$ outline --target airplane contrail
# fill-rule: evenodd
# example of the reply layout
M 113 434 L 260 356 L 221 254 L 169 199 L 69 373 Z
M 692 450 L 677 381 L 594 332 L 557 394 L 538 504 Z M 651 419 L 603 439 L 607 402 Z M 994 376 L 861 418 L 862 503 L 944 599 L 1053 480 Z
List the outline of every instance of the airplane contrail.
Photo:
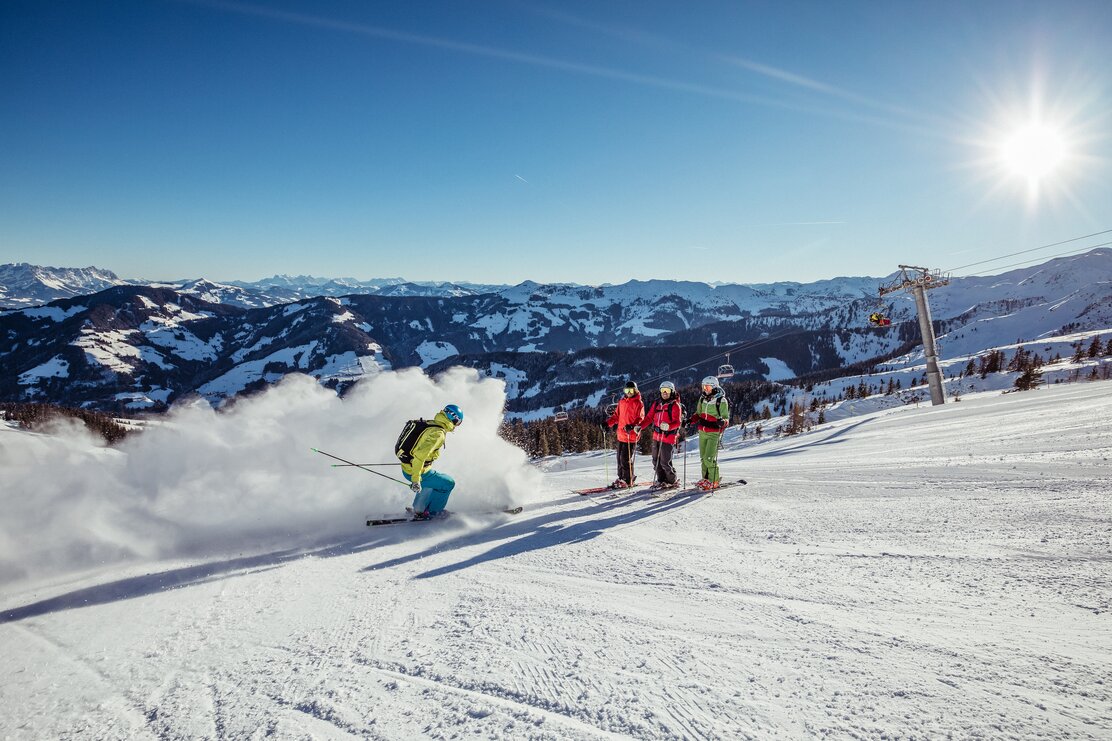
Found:
M 745 93 L 723 88 L 625 71 L 620 69 L 587 64 L 493 47 L 412 33 L 381 27 L 280 10 L 227 0 L 176 0 L 184 3 L 284 22 L 355 34 L 402 43 L 419 45 L 579 74 L 761 106 L 877 125 L 911 131 L 926 136 L 935 135 L 930 130 L 879 118 L 859 112 L 841 111 Z M 799 84 L 798 80 L 783 79 Z
M 518 179 L 527 184 L 529 183 L 526 179 L 519 175 L 515 174 L 514 177 Z

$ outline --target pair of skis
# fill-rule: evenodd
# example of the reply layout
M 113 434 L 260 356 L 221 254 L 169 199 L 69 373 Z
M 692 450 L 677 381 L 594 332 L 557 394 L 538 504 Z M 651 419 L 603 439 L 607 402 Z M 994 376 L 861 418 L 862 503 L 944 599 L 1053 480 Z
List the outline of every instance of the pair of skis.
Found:
M 704 494 L 712 494 L 716 492 L 736 486 L 746 485 L 747 481 L 743 479 L 728 481 L 722 481 L 718 487 L 714 489 L 705 489 L 698 487 L 658 489 L 651 493 L 652 498 L 658 500 L 667 500 L 679 496 L 686 496 Z
M 407 515 L 403 517 L 381 518 L 377 519 L 369 518 L 366 522 L 366 526 L 377 526 L 416 522 L 433 522 L 445 519 L 455 514 L 447 510 L 426 518 L 417 518 L 413 516 L 412 509 L 407 507 Z M 486 515 L 493 514 L 506 514 L 513 515 L 520 514 L 524 507 L 518 506 L 510 508 L 480 512 L 469 512 L 460 514 Z
M 573 493 L 585 496 L 590 495 L 607 493 L 606 499 L 615 499 L 638 488 L 647 487 L 651 497 L 655 499 L 669 499 L 676 496 L 688 495 L 713 492 L 739 485 L 746 485 L 747 481 L 743 479 L 728 481 L 723 481 L 718 488 L 711 490 L 705 490 L 697 487 L 679 488 L 664 488 L 657 484 L 637 483 L 630 487 L 622 488 L 614 488 L 610 486 L 605 486 L 574 490 Z
M 607 499 L 618 498 L 624 494 L 643 487 L 650 486 L 650 483 L 635 483 L 629 487 L 618 488 L 611 486 L 605 486 L 574 490 L 573 493 L 583 496 L 598 494 L 607 494 Z

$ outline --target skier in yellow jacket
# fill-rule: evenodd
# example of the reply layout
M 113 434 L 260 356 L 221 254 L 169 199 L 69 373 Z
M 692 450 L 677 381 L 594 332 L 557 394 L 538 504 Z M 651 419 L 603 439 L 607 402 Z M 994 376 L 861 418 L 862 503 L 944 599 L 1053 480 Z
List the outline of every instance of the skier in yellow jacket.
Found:
M 445 443 L 447 434 L 461 425 L 464 415 L 457 405 L 449 404 L 430 421 L 422 420 L 411 420 L 402 431 L 395 446 L 395 453 L 401 463 L 403 473 L 415 495 L 412 507 L 415 519 L 426 519 L 442 512 L 455 485 L 454 479 L 448 475 L 431 469 L 433 462 L 437 460 Z

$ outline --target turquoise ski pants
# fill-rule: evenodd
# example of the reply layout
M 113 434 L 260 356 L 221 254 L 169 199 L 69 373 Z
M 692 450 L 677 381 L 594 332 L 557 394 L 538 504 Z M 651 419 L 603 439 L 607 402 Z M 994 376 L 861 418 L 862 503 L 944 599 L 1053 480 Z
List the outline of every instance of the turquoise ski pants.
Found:
M 455 484 L 454 480 L 450 475 L 430 470 L 422 474 L 421 479 L 422 490 L 416 494 L 412 505 L 414 512 L 421 512 L 427 509 L 431 515 L 444 510 Z M 410 474 L 402 472 L 407 480 L 411 480 Z

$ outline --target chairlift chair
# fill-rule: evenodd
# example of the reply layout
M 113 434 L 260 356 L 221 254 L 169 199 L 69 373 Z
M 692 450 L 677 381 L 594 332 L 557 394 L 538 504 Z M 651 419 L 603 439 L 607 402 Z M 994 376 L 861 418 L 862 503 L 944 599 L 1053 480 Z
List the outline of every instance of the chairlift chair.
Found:
M 729 362 L 729 354 L 726 354 L 727 363 L 719 366 L 716 374 L 718 379 L 722 381 L 732 378 L 735 374 L 735 369 Z
M 875 311 L 870 314 L 868 319 L 871 324 L 878 327 L 887 327 L 891 325 L 891 319 L 879 311 Z
M 870 324 L 877 327 L 886 327 L 891 326 L 891 320 L 888 315 L 892 309 L 891 305 L 886 305 L 882 293 L 877 298 L 871 313 L 868 318 Z
M 557 422 L 568 421 L 568 414 L 563 406 L 557 406 L 554 411 L 554 420 Z

